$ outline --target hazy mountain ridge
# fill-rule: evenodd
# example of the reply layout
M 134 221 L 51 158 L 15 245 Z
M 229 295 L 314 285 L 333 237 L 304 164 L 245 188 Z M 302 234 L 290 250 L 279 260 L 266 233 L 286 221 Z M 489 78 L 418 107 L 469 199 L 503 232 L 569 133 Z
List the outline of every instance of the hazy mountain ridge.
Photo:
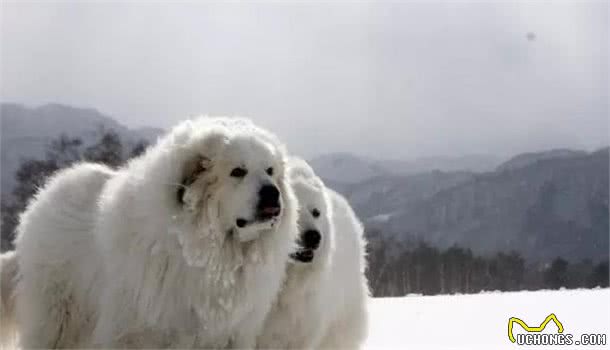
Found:
M 336 152 L 319 156 L 309 160 L 312 166 L 321 177 L 327 180 L 344 183 L 357 183 L 375 177 L 397 176 L 423 173 L 437 170 L 447 172 L 471 171 L 476 172 L 492 171 L 501 164 L 502 159 L 498 156 L 477 154 L 454 157 L 443 156 L 429 157 L 422 157 L 411 160 L 379 160 L 342 152 Z
M 498 171 L 513 170 L 532 164 L 539 161 L 543 161 L 548 159 L 561 158 L 568 158 L 586 155 L 586 151 L 577 151 L 566 149 L 555 149 L 547 151 L 539 152 L 532 152 L 520 154 L 513 157 L 507 161 L 498 166 L 496 170 Z
M 153 128 L 130 129 L 110 117 L 90 108 L 79 108 L 58 104 L 48 104 L 33 108 L 13 103 L 1 103 L 0 108 L 0 146 L 1 180 L 0 193 L 4 194 L 9 193 L 14 185 L 14 174 L 23 159 L 44 157 L 49 142 L 63 133 L 69 136 L 81 138 L 85 144 L 93 143 L 99 136 L 103 130 L 114 130 L 128 143 L 135 143 L 142 139 L 150 142 L 155 140 L 162 130 Z
M 347 196 L 358 214 L 364 219 L 380 215 L 393 215 L 407 207 L 423 199 L 429 198 L 440 191 L 463 183 L 473 178 L 475 173 L 466 171 L 454 172 L 444 172 L 436 170 L 430 172 L 407 175 L 393 175 L 379 176 L 354 184 L 345 184 L 339 185 L 335 182 L 328 184 Z
M 378 176 L 391 174 L 388 170 L 381 166 L 378 161 L 364 157 L 357 156 L 349 153 L 330 153 L 313 158 L 308 161 L 320 176 L 329 181 L 334 181 L 345 184 L 356 183 Z
M 453 244 L 469 247 L 480 253 L 492 253 L 497 251 L 516 250 L 530 259 L 546 260 L 559 255 L 574 260 L 585 258 L 600 259 L 608 257 L 608 158 L 608 147 L 591 153 L 573 152 L 566 157 L 564 152 L 550 152 L 561 156 L 553 157 L 548 155 L 516 167 L 485 173 L 434 172 L 391 178 L 375 178 L 355 184 L 344 185 L 338 189 L 347 196 L 357 212 L 370 228 L 401 240 L 421 239 L 440 247 L 447 247 Z

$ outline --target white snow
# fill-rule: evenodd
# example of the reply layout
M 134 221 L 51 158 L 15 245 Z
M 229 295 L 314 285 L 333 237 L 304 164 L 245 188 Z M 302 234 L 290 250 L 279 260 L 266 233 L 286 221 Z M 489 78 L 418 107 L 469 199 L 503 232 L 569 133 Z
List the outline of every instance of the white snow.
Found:
M 522 346 L 510 342 L 508 338 L 508 321 L 510 317 L 519 317 L 530 326 L 538 326 L 551 313 L 555 314 L 564 327 L 564 333 L 571 333 L 578 337 L 584 333 L 604 333 L 610 342 L 610 289 L 594 289 L 590 290 L 538 291 L 534 292 L 492 292 L 470 295 L 420 296 L 416 295 L 399 298 L 376 298 L 371 301 L 371 309 L 370 332 L 365 349 L 404 349 L 427 350 L 462 349 L 467 350 L 526 349 L 607 349 L 608 346 Z M 557 333 L 557 327 L 551 323 L 545 329 L 544 333 Z M 514 334 L 525 333 L 518 325 L 514 327 Z
M 584 333 L 606 333 L 606 339 L 610 342 L 610 289 L 520 292 L 492 292 L 470 295 L 408 296 L 400 298 L 376 298 L 371 301 L 370 333 L 366 345 L 367 349 L 387 348 L 396 349 L 465 349 L 473 350 L 514 349 L 607 349 L 609 345 L 603 346 L 529 346 L 513 344 L 508 338 L 508 320 L 512 317 L 519 317 L 529 326 L 539 326 L 549 314 L 554 313 L 564 328 L 564 333 L 572 333 L 576 341 Z M 557 326 L 550 322 L 542 333 L 557 333 Z M 518 325 L 514 325 L 514 334 L 526 332 Z

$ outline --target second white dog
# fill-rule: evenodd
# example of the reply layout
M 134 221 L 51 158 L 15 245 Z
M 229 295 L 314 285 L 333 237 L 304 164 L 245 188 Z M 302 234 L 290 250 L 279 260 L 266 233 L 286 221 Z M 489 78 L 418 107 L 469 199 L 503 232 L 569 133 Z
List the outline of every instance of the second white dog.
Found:
M 289 166 L 289 175 L 300 206 L 299 220 L 300 232 L 298 249 L 291 256 L 293 263 L 288 265 L 285 284 L 257 342 L 258 348 L 299 348 L 355 349 L 360 347 L 367 336 L 368 320 L 367 306 L 369 297 L 368 283 L 364 274 L 366 266 L 365 255 L 365 240 L 363 236 L 363 228 L 345 199 L 334 191 L 327 189 L 309 166 L 302 160 L 292 159 Z

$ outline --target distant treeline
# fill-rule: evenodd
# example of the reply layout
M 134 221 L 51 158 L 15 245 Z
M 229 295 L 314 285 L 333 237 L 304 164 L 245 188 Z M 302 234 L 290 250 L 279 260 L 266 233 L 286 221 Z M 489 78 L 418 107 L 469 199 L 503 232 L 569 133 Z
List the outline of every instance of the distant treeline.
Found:
M 374 296 L 401 296 L 411 293 L 428 295 L 462 293 L 474 293 L 493 290 L 510 291 L 547 289 L 608 287 L 609 269 L 608 260 L 594 264 L 590 259 L 577 263 L 571 263 L 559 257 L 546 264 L 529 264 L 516 252 L 505 253 L 501 252 L 488 257 L 474 255 L 471 250 L 455 246 L 445 249 L 439 249 L 421 242 L 414 244 L 403 244 L 393 241 L 383 241 L 379 233 L 371 234 L 368 257 L 369 266 L 367 274 Z

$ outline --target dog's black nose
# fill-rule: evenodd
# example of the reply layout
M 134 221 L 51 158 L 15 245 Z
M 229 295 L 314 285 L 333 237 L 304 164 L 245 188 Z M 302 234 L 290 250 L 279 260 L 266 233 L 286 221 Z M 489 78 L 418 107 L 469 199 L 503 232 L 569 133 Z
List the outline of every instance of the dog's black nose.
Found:
M 247 222 L 248 221 L 242 218 L 238 218 L 236 221 L 236 225 L 240 228 L 242 228 L 246 226 Z
M 280 205 L 279 201 L 280 197 L 280 193 L 277 187 L 273 185 L 265 185 L 260 188 L 259 194 L 259 201 L 258 205 L 259 215 L 263 218 L 267 218 L 279 215 L 280 213 Z
M 266 185 L 262 186 L 259 192 L 259 197 L 261 201 L 271 203 L 278 203 L 280 193 L 276 186 L 272 185 Z
M 276 186 L 272 185 L 265 185 L 260 188 L 259 194 L 259 199 L 262 204 L 270 206 L 278 206 L 280 193 Z
M 303 247 L 307 248 L 308 249 L 314 249 L 314 250 L 318 248 L 321 240 L 321 236 L 318 230 L 308 230 L 307 231 L 303 233 L 301 239 Z

